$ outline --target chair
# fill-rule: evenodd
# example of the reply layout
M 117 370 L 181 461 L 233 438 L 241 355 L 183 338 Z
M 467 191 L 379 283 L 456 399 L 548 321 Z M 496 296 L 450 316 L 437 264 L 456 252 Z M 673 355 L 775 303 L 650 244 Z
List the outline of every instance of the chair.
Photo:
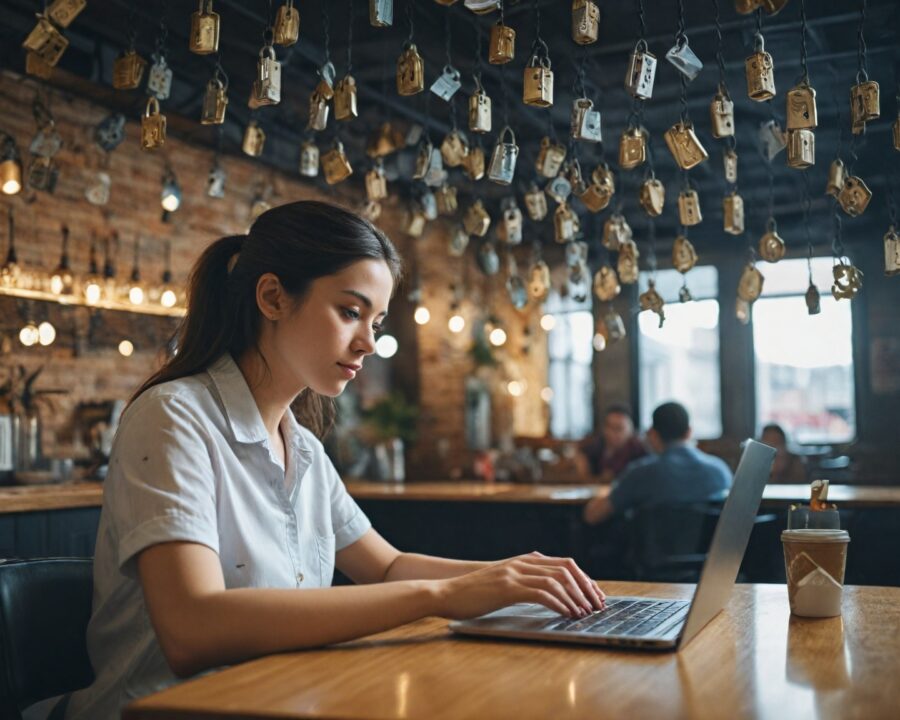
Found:
M 87 652 L 86 631 L 92 608 L 92 558 L 50 558 L 46 559 L 0 561 L 0 708 L 0 718 L 20 720 L 22 709 L 36 702 L 85 687 L 93 681 L 93 672 Z

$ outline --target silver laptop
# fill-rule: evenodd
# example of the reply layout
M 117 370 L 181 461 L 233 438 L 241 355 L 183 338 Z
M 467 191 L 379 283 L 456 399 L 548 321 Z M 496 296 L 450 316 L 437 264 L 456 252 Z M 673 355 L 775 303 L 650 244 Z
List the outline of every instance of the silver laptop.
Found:
M 691 601 L 642 597 L 607 597 L 606 609 L 581 618 L 568 618 L 537 604 L 516 604 L 474 619 L 450 622 L 450 629 L 461 634 L 664 650 L 682 648 L 723 609 L 731 594 L 775 455 L 772 447 L 747 439 L 730 491 L 720 515 L 698 585 Z

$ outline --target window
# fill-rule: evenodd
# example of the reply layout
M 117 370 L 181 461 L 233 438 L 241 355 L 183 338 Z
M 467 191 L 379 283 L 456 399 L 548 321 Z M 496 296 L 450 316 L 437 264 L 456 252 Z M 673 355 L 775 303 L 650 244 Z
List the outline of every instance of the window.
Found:
M 545 303 L 545 313 L 553 316 L 555 323 L 548 334 L 549 367 L 548 372 L 552 397 L 550 401 L 550 429 L 553 437 L 571 439 L 580 438 L 590 433 L 593 427 L 593 383 L 591 369 L 593 350 L 592 343 L 594 328 L 590 295 L 584 302 L 578 303 L 570 297 L 562 298 L 557 291 L 552 291 Z
M 714 266 L 697 266 L 686 276 L 694 301 L 680 303 L 677 296 L 685 278 L 675 270 L 663 270 L 656 273 L 656 288 L 665 301 L 665 323 L 660 329 L 657 314 L 646 311 L 639 313 L 638 361 L 640 424 L 643 429 L 651 427 L 653 410 L 662 403 L 674 400 L 684 405 L 690 414 L 693 436 L 699 439 L 719 438 L 722 432 L 719 343 L 718 273 Z M 650 273 L 641 272 L 640 287 L 646 289 Z
M 784 428 L 790 440 L 801 443 L 825 443 L 850 441 L 856 436 L 851 305 L 850 301 L 837 301 L 827 292 L 832 283 L 832 258 L 813 258 L 813 281 L 821 292 L 821 313 L 811 317 L 803 300 L 808 284 L 807 260 L 783 260 L 775 264 L 759 263 L 758 267 L 765 277 L 763 294 L 754 304 L 752 317 L 755 354 L 756 414 L 758 427 L 774 421 Z

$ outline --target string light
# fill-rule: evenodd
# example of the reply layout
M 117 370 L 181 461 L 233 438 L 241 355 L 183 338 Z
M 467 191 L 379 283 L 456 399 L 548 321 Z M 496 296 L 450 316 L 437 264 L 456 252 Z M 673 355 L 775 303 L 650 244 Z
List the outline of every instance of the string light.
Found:
M 120 342 L 118 346 L 118 350 L 121 355 L 125 357 L 131 357 L 134 351 L 134 344 L 129 340 L 125 339 Z
M 45 321 L 40 323 L 37 329 L 39 343 L 43 346 L 48 346 L 53 343 L 56 338 L 56 330 L 52 324 L 48 321 Z
M 395 355 L 399 346 L 395 337 L 391 335 L 385 334 L 380 336 L 376 342 L 376 353 L 379 357 L 387 359 Z

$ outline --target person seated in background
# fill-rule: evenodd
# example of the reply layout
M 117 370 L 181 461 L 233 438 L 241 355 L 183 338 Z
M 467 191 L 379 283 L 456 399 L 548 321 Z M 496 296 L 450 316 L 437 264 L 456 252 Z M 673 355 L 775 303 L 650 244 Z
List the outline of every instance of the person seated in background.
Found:
M 665 504 L 699 502 L 719 497 L 732 486 L 732 474 L 727 464 L 721 459 L 702 452 L 690 444 L 691 430 L 688 412 L 680 403 L 667 402 L 654 409 L 652 426 L 647 433 L 647 441 L 656 454 L 633 462 L 613 484 L 609 494 L 601 493 L 585 506 L 583 517 L 588 524 L 598 524 L 613 515 L 642 504 Z
M 583 440 L 579 446 L 580 453 L 578 457 L 584 474 L 590 474 L 593 478 L 603 483 L 610 483 L 633 461 L 647 455 L 646 449 L 636 434 L 631 414 L 628 408 L 622 405 L 611 405 L 606 410 L 600 432 L 592 434 Z
M 787 450 L 787 440 L 785 431 L 780 425 L 773 423 L 763 426 L 760 441 L 776 449 L 776 455 L 769 478 L 768 484 L 806 484 L 808 480 L 808 474 L 806 466 L 801 457 Z

